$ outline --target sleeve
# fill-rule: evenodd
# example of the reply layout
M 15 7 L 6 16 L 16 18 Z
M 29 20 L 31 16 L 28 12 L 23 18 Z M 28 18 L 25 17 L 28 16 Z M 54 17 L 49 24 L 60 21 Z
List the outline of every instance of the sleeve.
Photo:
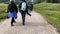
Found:
M 28 4 L 26 4 L 27 6 L 27 11 L 29 9 Z
M 18 7 L 19 7 L 19 10 L 21 10 L 21 4 L 23 3 L 20 3 Z
M 15 8 L 17 13 L 18 13 L 18 9 L 16 4 L 15 3 Z
M 21 8 L 21 2 L 18 7 L 19 7 L 19 11 Z

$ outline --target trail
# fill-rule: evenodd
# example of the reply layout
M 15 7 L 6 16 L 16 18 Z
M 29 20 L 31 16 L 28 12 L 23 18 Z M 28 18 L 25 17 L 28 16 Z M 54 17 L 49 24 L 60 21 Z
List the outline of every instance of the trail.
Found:
M 55 28 L 46 21 L 43 16 L 35 12 L 30 13 L 33 15 L 31 17 L 27 15 L 26 16 L 26 20 L 25 24 L 27 25 L 23 26 L 22 23 L 20 12 L 19 14 L 18 12 L 18 18 L 16 20 L 16 24 L 13 24 L 16 26 L 11 27 L 10 24 L 11 19 L 5 19 L 0 25 L 0 34 L 58 34 L 57 30 L 55 29 L 57 28 Z

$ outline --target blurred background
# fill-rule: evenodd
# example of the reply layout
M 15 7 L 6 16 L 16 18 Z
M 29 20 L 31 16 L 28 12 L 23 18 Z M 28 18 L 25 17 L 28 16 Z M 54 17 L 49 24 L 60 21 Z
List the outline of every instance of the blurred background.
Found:
M 25 0 L 28 2 L 39 3 L 43 2 L 54 3 L 60 3 L 60 0 Z M 9 3 L 11 1 L 9 0 L 0 0 L 0 3 Z M 20 2 L 20 0 L 15 0 L 16 3 Z

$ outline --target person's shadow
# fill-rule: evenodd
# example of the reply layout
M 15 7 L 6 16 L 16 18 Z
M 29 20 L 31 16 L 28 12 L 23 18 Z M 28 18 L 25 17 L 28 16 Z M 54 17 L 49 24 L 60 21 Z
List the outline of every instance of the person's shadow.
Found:
M 26 22 L 24 26 L 34 27 L 39 26 L 45 26 L 49 24 L 45 23 L 36 23 Z M 23 26 L 22 23 L 16 23 L 15 27 L 16 26 Z

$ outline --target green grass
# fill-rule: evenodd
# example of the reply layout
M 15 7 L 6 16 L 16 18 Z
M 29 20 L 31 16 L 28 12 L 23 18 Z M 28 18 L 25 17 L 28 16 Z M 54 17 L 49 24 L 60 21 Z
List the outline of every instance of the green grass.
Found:
M 7 15 L 7 5 L 5 5 L 1 4 L 0 7 L 0 21 L 3 19 L 5 19 Z
M 38 3 L 40 4 L 35 4 L 34 6 L 34 10 L 39 13 L 43 15 L 50 24 L 57 28 L 57 30 L 60 34 L 60 4 L 56 4 L 48 3 Z

